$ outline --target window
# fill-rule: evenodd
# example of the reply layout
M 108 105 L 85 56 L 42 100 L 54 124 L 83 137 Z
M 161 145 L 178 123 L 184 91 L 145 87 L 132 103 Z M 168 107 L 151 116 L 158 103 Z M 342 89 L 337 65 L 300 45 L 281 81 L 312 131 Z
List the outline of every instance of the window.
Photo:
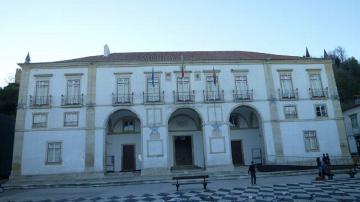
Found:
M 40 80 L 36 81 L 35 98 L 35 104 L 38 105 L 45 105 L 49 104 L 48 93 L 49 95 L 49 80 Z
M 167 81 L 171 81 L 171 72 L 166 72 L 165 75 L 165 77 Z
M 316 116 L 319 117 L 326 117 L 328 116 L 327 111 L 326 105 L 324 104 L 318 104 L 320 105 L 315 105 Z
M 160 88 L 159 77 L 156 75 L 154 75 L 153 79 L 152 77 L 151 75 L 147 77 L 147 101 L 152 102 L 156 102 L 160 101 Z
M 66 104 L 80 104 L 80 79 L 69 79 L 68 81 L 67 79 L 67 83 L 66 100 Z
M 310 79 L 310 85 L 313 98 L 314 97 L 321 97 L 325 96 L 322 85 L 321 78 L 321 77 L 319 73 L 312 73 L 309 75 Z
M 200 76 L 201 73 L 197 71 L 195 73 L 194 71 L 194 76 L 196 81 L 202 80 L 201 79 L 201 74 Z
M 64 127 L 77 127 L 78 125 L 79 113 L 77 112 L 65 112 L 64 115 Z
M 52 164 L 58 164 L 62 162 L 62 143 L 60 142 L 49 142 L 47 146 L 47 163 Z
M 33 116 L 32 128 L 46 128 L 47 126 L 47 113 L 34 113 Z
M 316 134 L 316 131 L 304 131 L 305 150 L 305 151 L 309 152 L 314 151 L 319 151 L 319 147 Z
M 133 120 L 123 120 L 123 131 L 124 133 L 129 132 L 134 132 L 135 130 L 135 123 L 134 125 L 135 121 Z
M 236 98 L 239 99 L 244 99 L 249 98 L 248 85 L 247 81 L 247 77 L 246 75 L 242 75 L 240 76 L 235 76 L 235 90 Z
M 297 110 L 295 105 L 291 105 L 287 106 L 284 106 L 284 111 L 285 117 L 286 119 L 297 118 L 298 114 L 297 116 Z
M 130 81 L 129 78 L 117 78 L 116 93 L 116 101 L 117 103 L 121 103 L 130 102 L 130 95 L 129 97 L 130 90 L 129 85 Z
M 351 124 L 353 129 L 358 129 L 359 127 L 357 118 L 357 114 L 354 114 L 350 115 Z
M 280 73 L 280 77 L 281 95 L 280 97 L 287 98 L 294 98 L 295 96 L 292 83 L 292 79 L 290 71 L 285 73 Z
M 190 86 L 189 77 L 177 77 L 177 100 L 191 100 L 190 93 Z
M 220 91 L 218 79 L 218 76 L 215 77 L 216 81 L 214 84 L 214 77 L 212 74 L 210 77 L 210 75 L 206 77 L 206 98 L 209 100 L 220 99 Z

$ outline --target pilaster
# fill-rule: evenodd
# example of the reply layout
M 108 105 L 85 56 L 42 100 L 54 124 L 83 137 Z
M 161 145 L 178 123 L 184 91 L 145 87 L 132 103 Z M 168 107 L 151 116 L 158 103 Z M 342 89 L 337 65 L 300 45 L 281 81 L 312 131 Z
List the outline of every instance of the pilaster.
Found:
M 269 101 L 270 116 L 272 132 L 273 137 L 274 141 L 274 146 L 276 158 L 278 158 L 284 155 L 283 150 L 282 138 L 278 114 L 278 109 L 276 101 L 276 91 L 274 83 L 274 79 L 271 68 L 271 64 L 265 62 L 264 67 L 265 78 L 267 97 Z
M 95 152 L 95 114 L 96 92 L 96 67 L 94 64 L 90 64 L 88 68 L 88 72 L 87 87 L 88 91 L 87 95 L 86 116 L 86 122 L 85 153 L 85 171 L 87 172 L 91 172 L 94 170 Z
M 328 80 L 329 90 L 329 98 L 330 98 L 333 105 L 338 133 L 341 152 L 343 156 L 348 156 L 350 155 L 349 151 L 348 142 L 346 134 L 346 130 L 344 120 L 340 103 L 339 98 L 338 92 L 331 62 L 327 62 L 323 65 L 325 65 L 325 69 Z
M 29 66 L 28 68 L 25 64 L 22 68 L 22 71 L 19 92 L 18 101 L 18 105 L 16 117 L 15 130 L 14 138 L 13 155 L 12 165 L 11 178 L 13 178 L 21 175 L 22 163 L 22 154 L 23 144 L 25 124 L 26 112 L 27 95 L 29 83 L 30 71 Z

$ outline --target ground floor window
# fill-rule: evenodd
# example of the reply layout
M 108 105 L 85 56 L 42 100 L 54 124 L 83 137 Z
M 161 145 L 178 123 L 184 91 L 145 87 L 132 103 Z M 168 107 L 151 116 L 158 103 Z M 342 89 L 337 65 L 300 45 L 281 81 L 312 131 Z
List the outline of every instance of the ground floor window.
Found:
M 79 113 L 77 112 L 65 112 L 64 117 L 64 127 L 77 127 L 78 125 Z
M 319 147 L 316 134 L 316 131 L 304 131 L 305 150 L 306 152 L 319 151 Z
M 45 163 L 52 164 L 60 164 L 62 161 L 62 143 L 60 142 L 49 142 L 47 146 L 47 162 Z

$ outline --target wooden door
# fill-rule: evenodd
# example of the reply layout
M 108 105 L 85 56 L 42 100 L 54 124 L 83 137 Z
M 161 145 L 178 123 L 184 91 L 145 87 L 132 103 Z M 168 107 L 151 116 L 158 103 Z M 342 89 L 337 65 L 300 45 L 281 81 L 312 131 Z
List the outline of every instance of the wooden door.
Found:
M 193 163 L 192 154 L 192 143 L 191 136 L 176 136 L 175 139 L 175 161 L 177 166 L 190 165 L 194 164 Z
M 135 145 L 123 145 L 122 150 L 122 171 L 131 171 L 135 170 Z
M 233 164 L 236 165 L 244 165 L 244 162 L 242 148 L 242 144 L 241 140 L 232 140 L 231 143 L 232 156 Z

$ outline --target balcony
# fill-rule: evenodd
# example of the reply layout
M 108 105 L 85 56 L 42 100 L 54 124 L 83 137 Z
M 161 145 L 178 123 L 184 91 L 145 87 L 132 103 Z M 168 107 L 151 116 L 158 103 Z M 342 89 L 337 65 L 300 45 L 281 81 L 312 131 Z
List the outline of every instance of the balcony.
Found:
M 293 88 L 292 90 L 278 89 L 278 95 L 280 100 L 298 100 L 298 90 L 296 87 L 295 91 Z
M 174 103 L 175 104 L 190 104 L 195 103 L 195 91 L 193 90 L 194 91 L 185 92 L 173 91 Z
M 239 91 L 234 90 L 233 92 L 233 96 L 234 102 L 248 101 L 252 101 L 253 99 L 253 90 L 237 90 Z
M 327 99 L 328 97 L 328 88 L 326 87 L 327 88 L 315 89 L 309 88 L 309 94 L 311 99 Z
M 122 94 L 114 94 L 113 92 L 112 97 L 112 105 L 114 106 L 129 105 L 133 105 L 133 103 L 134 93 Z
M 164 104 L 164 91 L 163 91 L 159 93 L 147 93 L 143 92 L 143 104 Z
M 79 107 L 83 106 L 83 96 L 84 98 L 83 94 L 79 95 L 75 95 L 71 96 L 65 95 L 61 95 L 61 106 L 66 107 Z
M 30 107 L 35 108 L 45 108 L 50 107 L 51 102 L 51 98 L 53 98 L 49 95 L 47 96 L 30 96 Z
M 223 90 L 219 91 L 205 91 L 204 89 L 203 93 L 204 97 L 204 101 L 205 103 L 218 102 L 224 102 L 224 92 Z

